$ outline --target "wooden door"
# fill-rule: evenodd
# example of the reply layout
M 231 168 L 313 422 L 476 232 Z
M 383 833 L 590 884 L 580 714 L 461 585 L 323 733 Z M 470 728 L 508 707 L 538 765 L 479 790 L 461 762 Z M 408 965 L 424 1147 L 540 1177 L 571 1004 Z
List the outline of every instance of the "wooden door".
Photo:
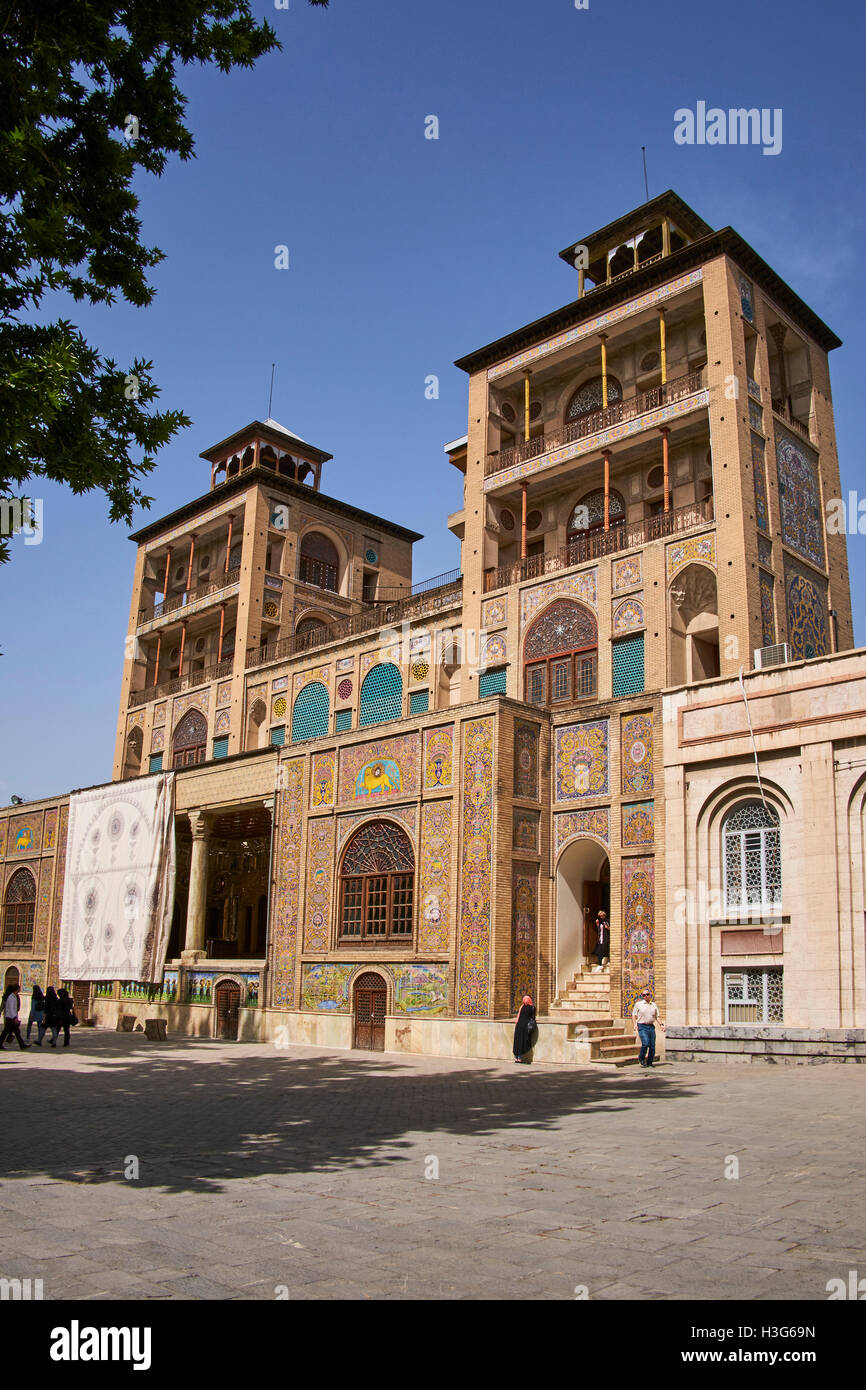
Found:
M 387 997 L 385 985 L 381 977 L 371 973 L 366 973 L 357 980 L 354 991 L 354 1048 L 365 1050 L 384 1050 L 385 1018 Z
M 584 940 L 584 955 L 589 958 L 596 949 L 598 938 L 596 919 L 600 906 L 600 884 L 596 881 L 583 881 Z
M 218 984 L 215 995 L 216 1015 L 216 1037 L 225 1040 L 237 1040 L 239 1023 L 240 987 L 235 981 L 223 981 Z

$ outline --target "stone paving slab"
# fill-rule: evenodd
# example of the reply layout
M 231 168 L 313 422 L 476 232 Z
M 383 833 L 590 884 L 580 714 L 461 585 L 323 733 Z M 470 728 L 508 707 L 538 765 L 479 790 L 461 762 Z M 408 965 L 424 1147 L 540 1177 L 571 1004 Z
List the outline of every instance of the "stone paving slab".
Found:
M 46 1299 L 270 1300 L 283 1283 L 293 1299 L 574 1299 L 576 1286 L 586 1285 L 593 1299 L 826 1299 L 826 1280 L 865 1266 L 861 1080 L 856 1068 L 731 1068 L 721 1064 L 667 1063 L 648 1074 L 628 1069 L 535 1067 L 513 1070 L 495 1062 L 216 1043 L 210 1040 L 172 1039 L 155 1051 L 140 1035 L 77 1031 L 69 1051 L 0 1054 L 0 1085 L 5 1102 L 0 1218 L 4 1277 L 43 1278 Z M 130 1155 L 140 1162 L 137 1182 L 122 1176 Z M 730 1155 L 739 1160 L 739 1179 L 724 1177 Z M 438 1179 L 424 1177 L 431 1155 L 439 1164 Z M 517 1250 L 531 1278 L 514 1269 Z

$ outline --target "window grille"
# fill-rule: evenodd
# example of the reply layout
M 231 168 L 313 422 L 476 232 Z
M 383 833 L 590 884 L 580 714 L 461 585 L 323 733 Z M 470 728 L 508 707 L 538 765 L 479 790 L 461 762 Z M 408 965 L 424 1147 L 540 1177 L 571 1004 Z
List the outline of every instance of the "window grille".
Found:
M 285 742 L 285 725 L 272 727 L 270 733 L 270 742 L 271 746 L 283 746 Z
M 292 718 L 292 741 L 296 742 L 309 739 L 326 736 L 328 732 L 329 718 L 329 694 L 326 686 L 320 682 L 311 682 L 300 691 L 294 703 Z
M 499 693 L 507 694 L 507 667 L 502 667 L 482 672 L 479 677 L 479 697 L 481 698 Z
M 335 732 L 343 732 L 352 729 L 352 713 L 351 709 L 342 709 L 335 712 Z
M 781 1024 L 783 1020 L 783 970 L 780 966 L 767 968 L 724 972 L 725 1004 L 725 1022 L 732 1024 L 754 1023 L 761 1024 Z
M 380 663 L 369 670 L 361 687 L 359 727 L 398 719 L 402 716 L 403 693 L 402 677 L 398 668 L 392 663 Z
M 6 894 L 3 934 L 3 947 L 30 948 L 33 942 L 36 895 L 36 883 L 31 871 L 22 867 L 11 876 Z
M 375 821 L 364 824 L 350 840 L 343 861 L 341 876 L 340 932 L 342 937 L 357 941 L 381 941 L 396 938 L 404 941 L 412 936 L 414 892 L 414 854 L 408 837 L 402 829 L 391 822 Z
M 225 758 L 228 754 L 229 739 L 226 735 L 225 737 L 215 738 L 213 742 L 213 753 L 212 755 L 214 759 Z
M 414 691 L 410 693 L 410 714 L 414 715 L 426 713 L 429 708 L 429 689 Z
M 743 803 L 733 810 L 725 820 L 723 829 L 725 902 L 727 911 L 733 911 L 780 906 L 782 900 L 781 852 L 778 814 L 771 806 L 765 807 L 761 801 L 754 800 Z
M 153 774 L 162 771 L 163 765 L 163 753 L 161 752 L 155 754 L 151 754 L 149 760 L 149 773 Z
M 613 698 L 644 692 L 645 687 L 644 664 L 644 634 L 640 633 L 613 643 Z

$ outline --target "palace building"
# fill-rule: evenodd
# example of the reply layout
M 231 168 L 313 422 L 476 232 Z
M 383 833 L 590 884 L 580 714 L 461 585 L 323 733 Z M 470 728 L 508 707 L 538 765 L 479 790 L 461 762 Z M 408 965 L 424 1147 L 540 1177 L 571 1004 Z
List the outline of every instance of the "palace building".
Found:
M 535 1057 L 544 1062 L 634 1061 L 629 1015 L 637 993 L 649 983 L 668 1022 L 668 1053 L 736 1059 L 866 1059 L 866 656 L 854 648 L 845 535 L 827 532 L 825 506 L 841 495 L 827 357 L 840 340 L 734 230 L 715 230 L 670 191 L 560 252 L 577 277 L 575 300 L 458 360 L 468 377 L 468 432 L 446 446 L 447 463 L 464 476 L 464 507 L 447 521 L 461 545 L 460 569 L 419 584 L 411 571 L 416 532 L 337 500 L 321 489 L 330 455 L 272 420 L 254 421 L 204 452 L 203 495 L 133 535 L 137 552 L 111 784 L 0 811 L 4 971 L 24 986 L 67 978 L 96 1022 L 165 1017 L 170 1032 L 505 1059 L 518 1001 L 529 991 L 542 1021 Z M 612 921 L 610 964 L 595 971 L 596 914 L 603 906 Z

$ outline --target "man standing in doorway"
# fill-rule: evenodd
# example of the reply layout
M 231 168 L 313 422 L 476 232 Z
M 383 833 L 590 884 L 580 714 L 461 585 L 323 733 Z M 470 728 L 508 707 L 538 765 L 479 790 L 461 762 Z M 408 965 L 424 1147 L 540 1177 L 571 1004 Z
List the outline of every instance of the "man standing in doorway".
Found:
M 656 1034 L 654 1027 L 657 1020 L 663 1032 L 666 1028 L 660 1017 L 657 1005 L 651 1001 L 651 990 L 645 987 L 636 1001 L 633 1010 L 634 1029 L 635 1035 L 640 1037 L 641 1044 L 639 1062 L 642 1067 L 651 1068 L 654 1063 Z
M 601 909 L 598 914 L 596 921 L 597 935 L 597 944 L 595 950 L 597 961 L 596 972 L 600 972 L 603 968 L 604 959 L 609 958 L 610 952 L 610 925 L 605 911 Z

